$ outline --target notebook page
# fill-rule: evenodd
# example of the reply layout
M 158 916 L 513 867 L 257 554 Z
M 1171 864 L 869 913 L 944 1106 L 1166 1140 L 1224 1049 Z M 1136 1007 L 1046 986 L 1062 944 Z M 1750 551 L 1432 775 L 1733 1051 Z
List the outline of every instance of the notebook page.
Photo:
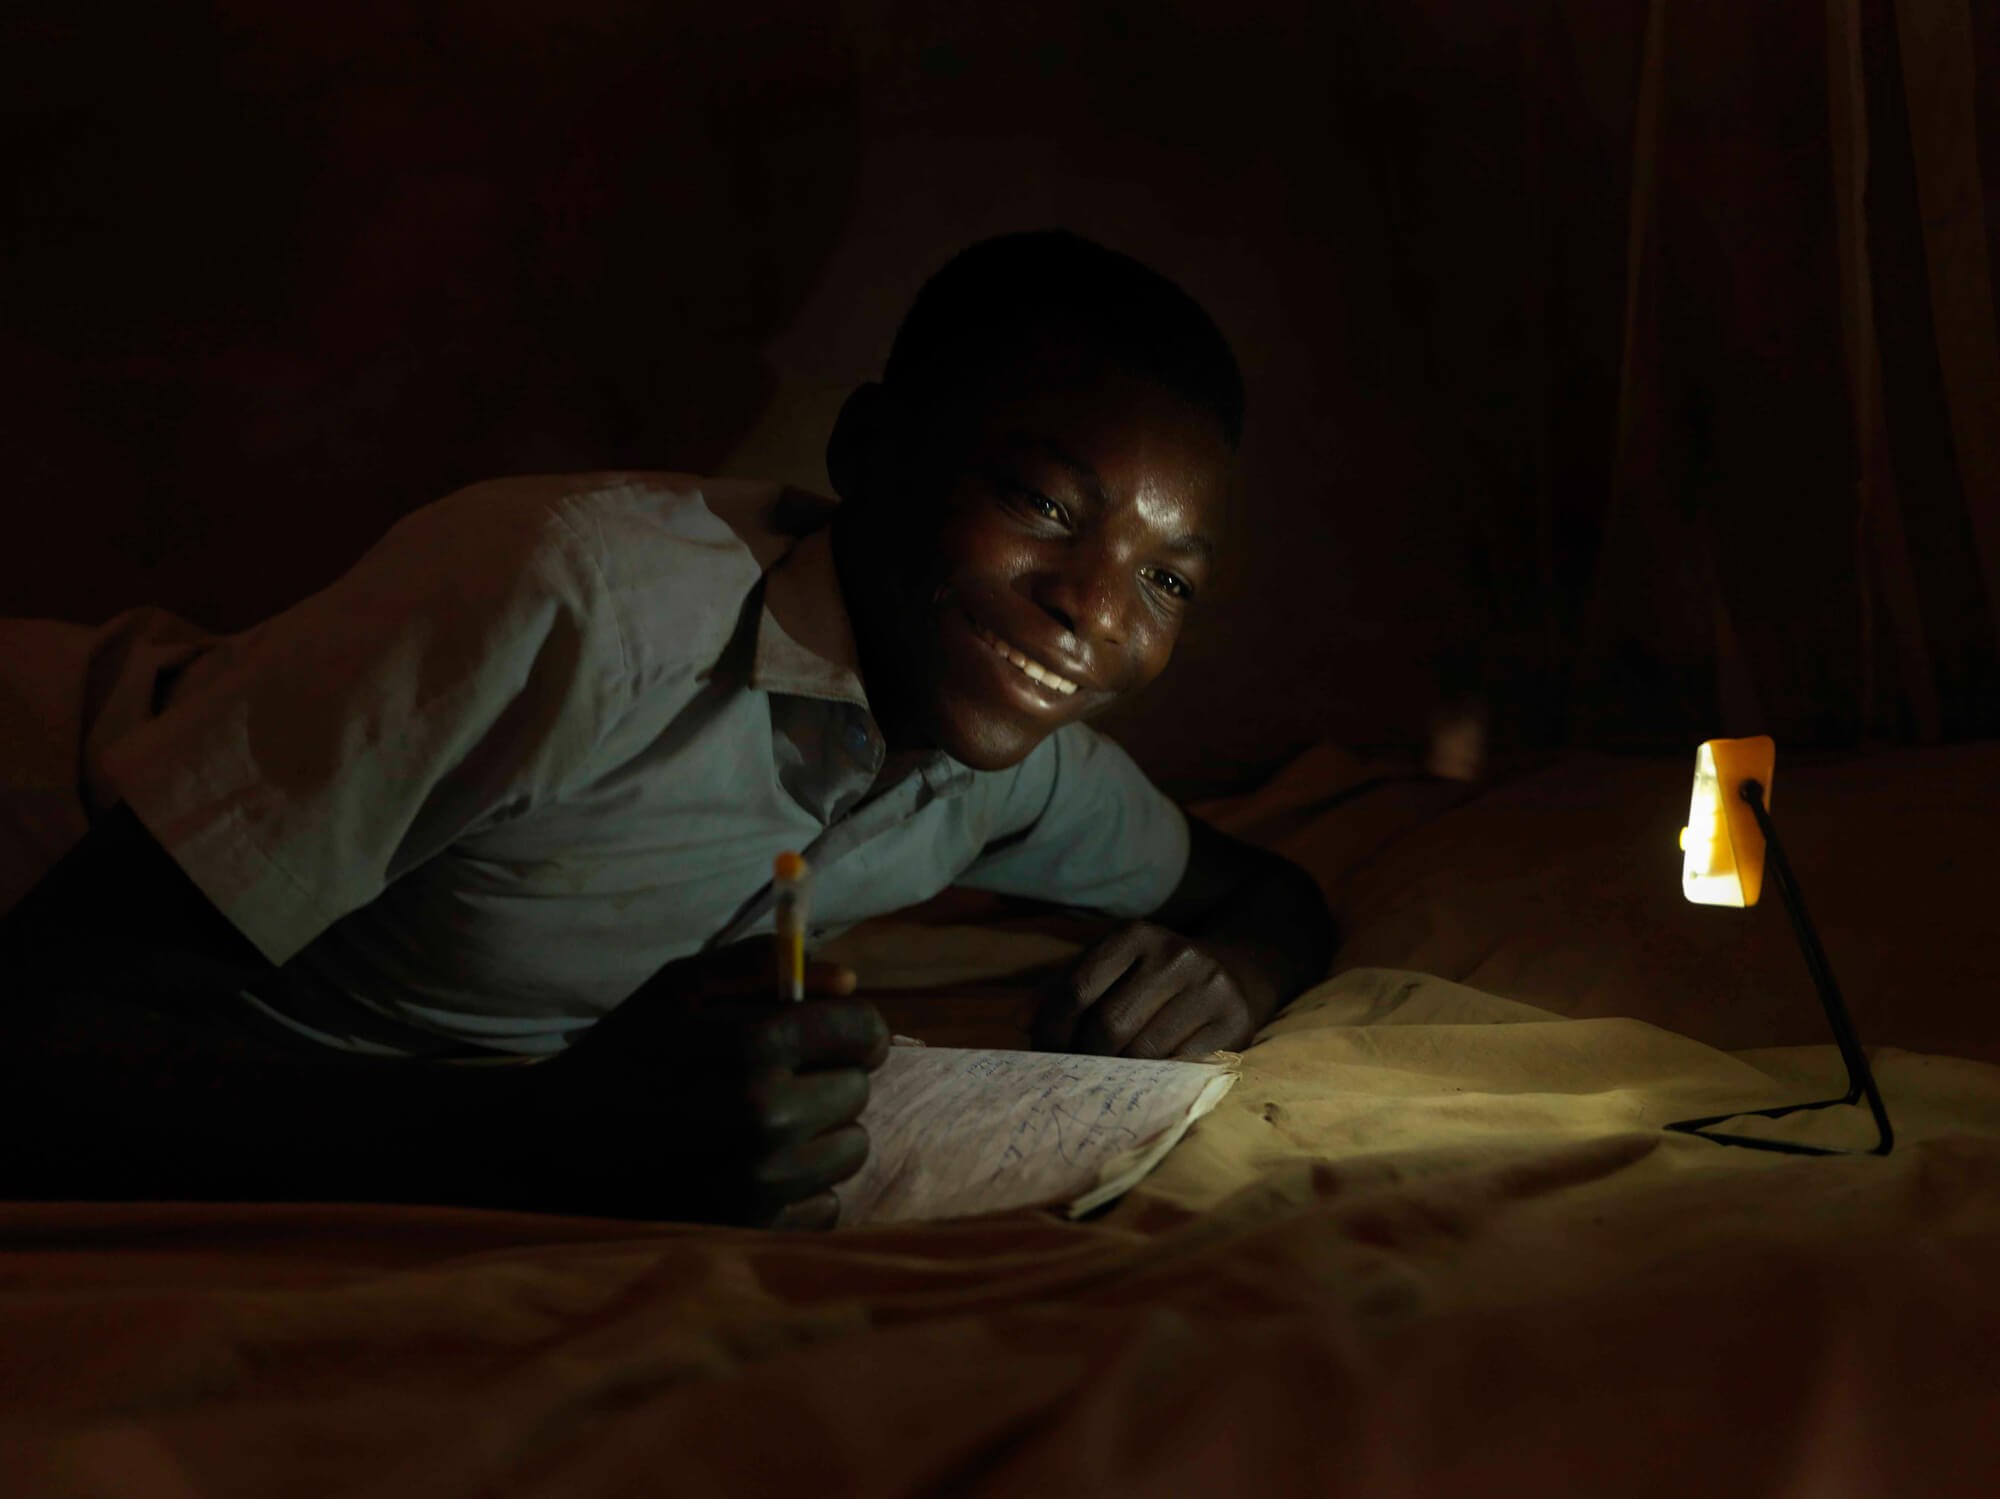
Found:
M 1062 1205 L 1077 1215 L 1124 1192 L 1157 1163 L 1195 1120 L 1210 1110 L 1235 1081 L 1235 1065 L 991 1050 L 897 1047 L 873 1075 L 870 1101 L 861 1118 L 870 1135 L 870 1157 L 861 1172 L 838 1188 L 842 1226 L 958 1217 L 1027 1206 Z

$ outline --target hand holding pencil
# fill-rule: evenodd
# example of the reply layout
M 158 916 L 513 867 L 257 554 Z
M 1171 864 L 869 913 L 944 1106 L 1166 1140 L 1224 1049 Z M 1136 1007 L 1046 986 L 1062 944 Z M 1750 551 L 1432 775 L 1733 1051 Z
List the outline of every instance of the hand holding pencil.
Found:
M 796 887 L 776 932 L 670 963 L 556 1059 L 520 1071 L 524 1105 L 514 1117 L 530 1148 L 553 1156 L 539 1174 L 560 1185 L 564 1210 L 798 1227 L 829 1226 L 839 1210 L 830 1188 L 856 1171 L 867 1156 L 867 1134 L 855 1123 L 868 1100 L 869 1076 L 889 1049 L 889 1030 L 873 1005 L 851 997 L 857 979 L 852 969 L 805 957 L 806 912 Z M 591 1151 L 574 1148 L 578 1129 L 594 1142 Z M 788 873 L 795 887 L 803 885 L 803 861 Z

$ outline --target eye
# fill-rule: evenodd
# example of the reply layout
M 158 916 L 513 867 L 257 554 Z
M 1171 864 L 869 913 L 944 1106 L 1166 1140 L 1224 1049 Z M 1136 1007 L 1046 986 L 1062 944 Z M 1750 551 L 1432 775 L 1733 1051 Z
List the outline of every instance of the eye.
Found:
M 1066 527 L 1070 524 L 1070 515 L 1063 505 L 1043 494 L 1011 480 L 1006 486 L 1010 499 L 1015 505 L 1036 518 Z
M 1158 567 L 1147 567 L 1142 573 L 1152 585 L 1180 601 L 1185 602 L 1194 598 L 1194 589 L 1188 582 L 1172 572 Z

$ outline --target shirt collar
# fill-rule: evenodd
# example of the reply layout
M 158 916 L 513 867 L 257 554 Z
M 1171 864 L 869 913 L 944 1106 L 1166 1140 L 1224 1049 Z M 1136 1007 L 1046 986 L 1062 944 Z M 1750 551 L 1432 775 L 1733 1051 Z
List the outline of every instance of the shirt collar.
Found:
M 796 489 L 725 481 L 709 484 L 705 500 L 731 528 L 764 571 L 764 599 L 757 625 L 750 680 L 752 689 L 869 707 L 860 675 L 858 654 L 833 555 L 830 526 L 836 503 Z
M 866 710 L 868 704 L 860 676 L 858 653 L 837 574 L 829 524 L 801 538 L 767 573 L 763 609 L 759 624 L 750 682 L 755 689 L 850 703 Z
M 753 690 L 849 704 L 872 716 L 860 675 L 858 653 L 834 558 L 831 521 L 836 504 L 802 490 L 724 482 L 706 497 L 711 509 L 729 524 L 764 571 L 764 599 L 757 625 L 749 685 Z M 961 794 L 973 781 L 973 772 L 940 750 L 913 752 L 882 765 L 879 730 L 868 728 L 875 785 L 864 801 L 872 800 L 910 777 L 921 777 L 920 802 Z

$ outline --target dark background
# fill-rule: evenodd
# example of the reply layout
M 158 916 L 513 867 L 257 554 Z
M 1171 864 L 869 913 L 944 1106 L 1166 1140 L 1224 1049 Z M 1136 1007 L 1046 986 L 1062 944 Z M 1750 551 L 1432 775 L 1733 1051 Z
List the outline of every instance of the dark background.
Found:
M 916 285 L 959 246 L 995 231 L 1064 224 L 1156 263 L 1209 305 L 1240 351 L 1252 399 L 1233 566 L 1163 682 L 1110 726 L 1175 790 L 1239 787 L 1304 743 L 1420 744 L 1438 707 L 1471 693 L 1490 703 L 1501 750 L 1569 743 L 1681 751 L 1710 734 L 1767 731 L 1814 746 L 2000 733 L 1993 604 L 2000 567 L 1996 459 L 1967 434 L 2000 397 L 1975 379 L 1992 339 L 1991 247 L 1940 260 L 1936 180 L 1970 182 L 1999 227 L 1992 89 L 1937 62 L 2000 57 L 1996 8 L 1943 5 L 1965 34 L 1916 36 L 1889 0 L 1743 7 L 1737 0 L 1262 0 L 943 7 L 890 0 L 687 7 L 609 0 L 220 1 L 114 9 L 66 3 L 0 23 L 7 196 L 0 413 L 7 493 L 0 613 L 94 621 L 151 602 L 223 631 L 249 625 L 337 575 L 399 515 L 468 482 L 511 472 L 635 467 L 768 475 L 825 488 L 819 452 L 843 392 L 875 372 Z

